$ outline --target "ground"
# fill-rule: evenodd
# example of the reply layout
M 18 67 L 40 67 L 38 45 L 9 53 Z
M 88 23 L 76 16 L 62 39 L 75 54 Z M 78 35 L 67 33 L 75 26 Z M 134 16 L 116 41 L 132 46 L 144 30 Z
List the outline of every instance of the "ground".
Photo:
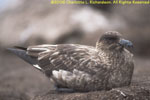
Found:
M 148 58 L 143 58 L 135 57 L 135 68 L 133 77 L 131 85 L 128 87 L 124 87 L 118 88 L 108 91 L 99 91 L 84 93 L 57 93 L 50 90 L 54 88 L 53 87 L 50 82 L 48 78 L 46 78 L 44 74 L 37 70 L 19 58 L 12 54 L 5 51 L 6 52 L 1 51 L 0 56 L 0 65 L 1 63 L 0 70 L 0 100 L 31 100 L 29 99 L 38 100 L 134 100 L 132 99 L 139 100 L 150 100 L 150 73 L 150 67 L 149 69 L 150 62 Z

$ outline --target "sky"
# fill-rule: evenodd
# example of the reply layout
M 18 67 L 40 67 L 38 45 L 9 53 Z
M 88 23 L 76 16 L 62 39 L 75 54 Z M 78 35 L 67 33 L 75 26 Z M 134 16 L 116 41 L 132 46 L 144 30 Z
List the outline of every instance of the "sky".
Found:
M 23 1 L 21 0 L 0 0 L 0 12 L 2 12 L 8 9 L 11 9 L 16 7 L 17 5 L 18 7 L 18 3 L 19 4 Z
M 8 5 L 10 0 L 0 0 L 0 11 L 8 7 L 6 6 Z

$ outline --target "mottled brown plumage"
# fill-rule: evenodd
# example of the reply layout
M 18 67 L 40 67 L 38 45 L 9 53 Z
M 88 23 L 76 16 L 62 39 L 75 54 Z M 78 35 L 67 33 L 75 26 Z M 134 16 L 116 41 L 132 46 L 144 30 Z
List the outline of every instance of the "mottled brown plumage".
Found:
M 48 77 L 54 82 L 57 87 L 62 88 L 67 88 L 72 89 L 76 91 L 87 91 L 106 90 L 118 87 L 127 86 L 130 84 L 133 72 L 133 70 L 134 66 L 132 57 L 133 55 L 124 47 L 127 46 L 132 46 L 132 43 L 130 41 L 122 39 L 121 35 L 117 32 L 111 31 L 104 34 L 103 34 L 96 44 L 96 47 L 82 45 L 76 44 L 70 44 L 50 45 L 46 45 L 30 46 L 26 49 L 22 48 L 9 49 L 12 51 L 20 57 L 40 70 L 45 73 L 47 77 Z

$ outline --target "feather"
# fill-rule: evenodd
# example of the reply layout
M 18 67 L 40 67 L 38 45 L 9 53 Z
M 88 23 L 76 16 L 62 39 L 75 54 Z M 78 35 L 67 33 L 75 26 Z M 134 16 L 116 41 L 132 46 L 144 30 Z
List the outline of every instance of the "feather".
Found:
M 49 44 L 43 45 L 29 46 L 28 48 L 18 47 L 14 48 L 10 48 L 9 50 L 14 53 L 18 56 L 23 59 L 27 62 L 31 64 L 36 68 L 40 70 L 45 73 L 46 76 L 52 80 L 55 84 L 57 86 L 61 88 L 68 87 L 66 88 L 72 89 L 78 91 L 86 91 L 107 90 L 113 88 L 130 85 L 130 84 L 132 77 L 134 67 L 133 58 L 132 59 L 133 54 L 128 51 L 125 47 L 125 45 L 132 44 L 131 42 L 127 40 L 123 42 L 120 43 L 121 39 L 122 39 L 120 34 L 117 32 L 111 31 L 104 34 L 103 34 L 96 44 L 96 47 L 82 45 L 76 44 L 67 44 L 51 45 L 47 45 Z

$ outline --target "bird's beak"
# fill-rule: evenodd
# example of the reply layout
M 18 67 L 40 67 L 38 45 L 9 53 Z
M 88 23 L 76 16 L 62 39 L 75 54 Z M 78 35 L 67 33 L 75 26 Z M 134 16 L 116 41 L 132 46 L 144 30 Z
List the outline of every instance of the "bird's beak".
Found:
M 125 47 L 133 47 L 132 41 L 131 43 L 129 40 L 121 39 L 119 42 L 119 44 Z

